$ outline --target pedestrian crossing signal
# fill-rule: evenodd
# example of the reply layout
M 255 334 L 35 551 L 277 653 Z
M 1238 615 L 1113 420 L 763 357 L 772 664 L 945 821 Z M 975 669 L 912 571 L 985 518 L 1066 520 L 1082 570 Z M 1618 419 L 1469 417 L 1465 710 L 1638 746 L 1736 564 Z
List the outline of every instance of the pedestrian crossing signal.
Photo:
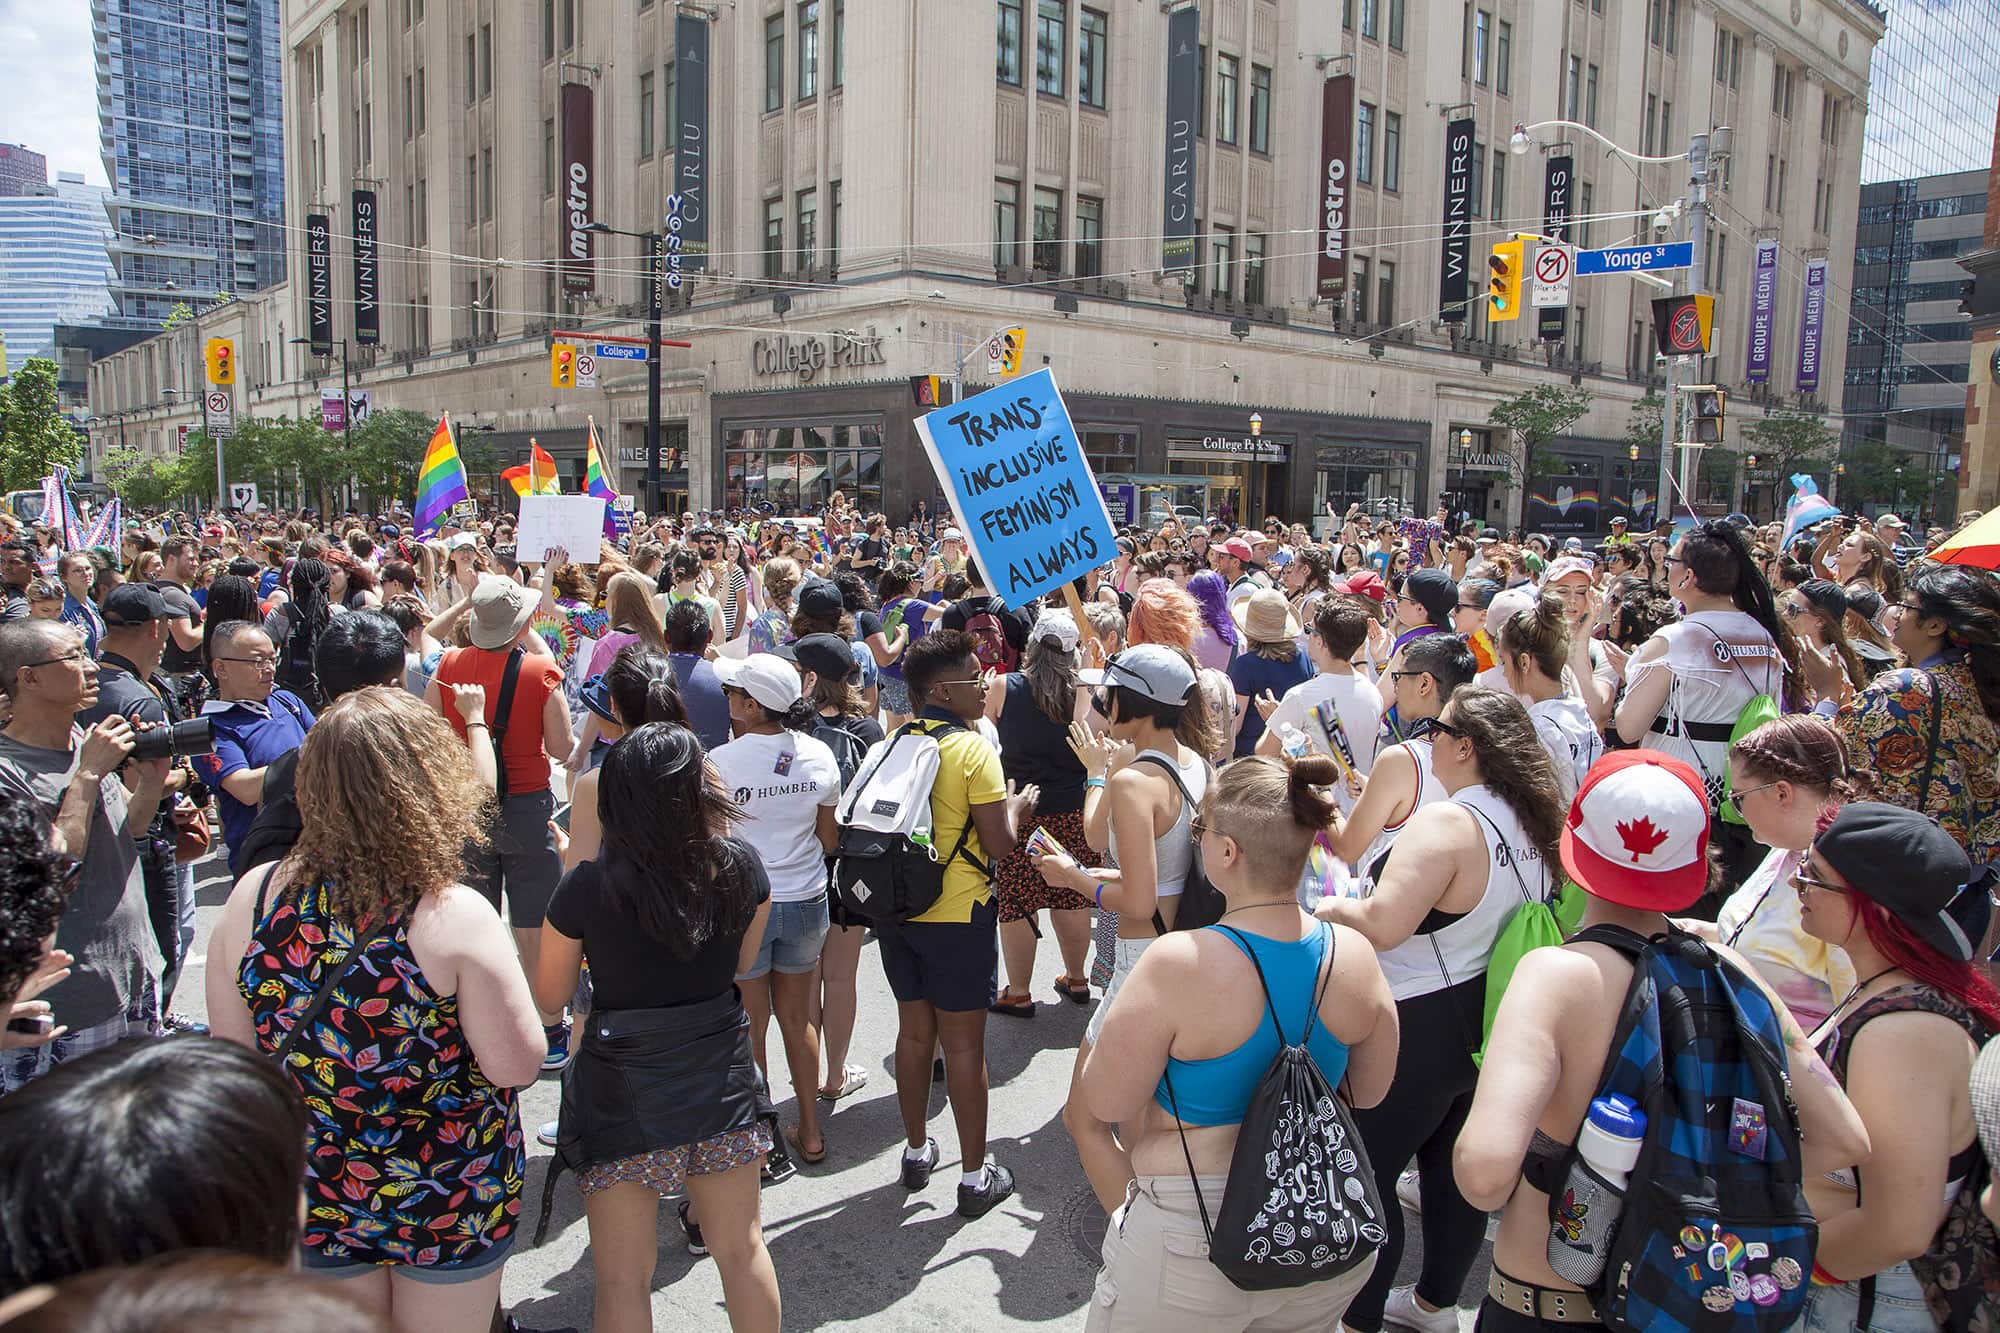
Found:
M 1723 438 L 1726 412 L 1726 392 L 1715 385 L 1697 385 L 1687 387 L 1691 408 L 1691 441 L 1702 444 L 1720 444 Z
M 935 408 L 943 405 L 940 390 L 940 378 L 935 375 L 922 375 L 910 377 L 910 384 L 914 406 L 921 408 Z
M 1489 258 L 1488 318 L 1490 322 L 1510 321 L 1520 317 L 1522 302 L 1524 244 L 1520 239 L 1494 243 Z
M 551 380 L 554 388 L 574 388 L 576 384 L 576 350 L 573 344 L 555 343 L 551 352 Z

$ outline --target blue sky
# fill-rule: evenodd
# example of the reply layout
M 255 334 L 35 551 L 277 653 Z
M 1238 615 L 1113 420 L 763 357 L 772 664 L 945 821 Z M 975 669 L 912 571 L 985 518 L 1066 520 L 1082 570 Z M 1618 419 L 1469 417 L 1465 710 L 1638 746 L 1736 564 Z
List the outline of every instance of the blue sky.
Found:
M 46 156 L 51 179 L 59 171 L 79 171 L 92 184 L 107 184 L 99 154 L 90 11 L 88 0 L 0 0 L 0 89 L 0 141 L 19 143 Z

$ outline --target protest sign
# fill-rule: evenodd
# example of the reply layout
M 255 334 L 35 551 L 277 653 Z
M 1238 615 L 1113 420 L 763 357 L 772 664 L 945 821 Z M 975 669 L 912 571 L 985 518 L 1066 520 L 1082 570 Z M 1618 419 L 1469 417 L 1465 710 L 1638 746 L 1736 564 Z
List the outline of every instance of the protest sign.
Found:
M 1115 530 L 1050 370 L 1045 369 L 917 418 L 916 427 L 989 588 L 1010 608 L 1056 589 L 1115 557 Z
M 516 559 L 526 562 L 544 561 L 549 547 L 560 546 L 569 551 L 572 561 L 594 564 L 602 536 L 606 503 L 602 498 L 585 495 L 528 495 L 520 498 L 520 511 L 516 537 Z

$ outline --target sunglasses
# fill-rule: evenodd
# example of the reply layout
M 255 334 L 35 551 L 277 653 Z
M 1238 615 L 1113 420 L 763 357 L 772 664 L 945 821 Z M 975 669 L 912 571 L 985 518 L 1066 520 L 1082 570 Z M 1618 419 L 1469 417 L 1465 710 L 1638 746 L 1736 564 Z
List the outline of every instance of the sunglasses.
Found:
M 1416 728 L 1421 736 L 1428 736 L 1442 734 L 1458 739 L 1472 740 L 1468 733 L 1437 718 L 1423 720 Z
M 1743 812 L 1743 799 L 1749 795 L 1778 786 L 1779 782 L 1772 782 L 1749 788 L 1733 791 L 1725 798 L 1740 816 Z
M 1795 869 L 1789 877 L 1789 881 L 1800 890 L 1813 889 L 1836 893 L 1849 893 L 1848 888 L 1817 877 L 1809 873 L 1805 862 L 1801 862 L 1799 868 Z

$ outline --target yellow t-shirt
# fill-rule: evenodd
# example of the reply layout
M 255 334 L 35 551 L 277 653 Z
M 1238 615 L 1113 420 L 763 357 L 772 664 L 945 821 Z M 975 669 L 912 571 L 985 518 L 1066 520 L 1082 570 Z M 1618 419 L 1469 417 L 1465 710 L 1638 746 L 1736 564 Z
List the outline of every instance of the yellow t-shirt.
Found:
M 940 857 L 950 852 L 971 820 L 971 806 L 1001 801 L 1006 795 L 1005 779 L 997 752 L 974 730 L 949 731 L 939 737 L 939 769 L 932 793 L 933 841 Z M 969 923 L 973 908 L 992 899 L 990 877 L 962 856 L 955 857 L 945 871 L 942 893 L 930 910 L 909 919 L 913 922 Z M 970 831 L 964 849 L 983 864 L 988 860 L 975 825 Z M 943 728 L 934 722 L 920 723 L 925 732 L 937 733 Z

